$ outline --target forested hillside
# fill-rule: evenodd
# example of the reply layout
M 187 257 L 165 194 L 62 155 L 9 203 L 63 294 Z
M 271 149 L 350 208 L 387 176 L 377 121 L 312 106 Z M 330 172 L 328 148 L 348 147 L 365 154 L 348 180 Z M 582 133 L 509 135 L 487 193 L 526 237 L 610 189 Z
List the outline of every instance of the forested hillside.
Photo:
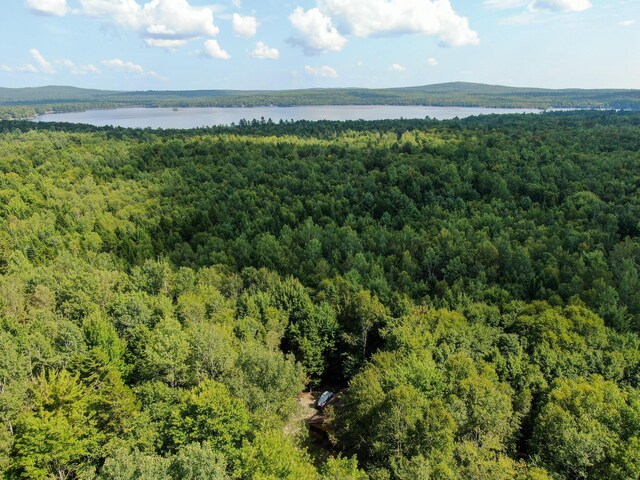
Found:
M 134 130 L 25 122 L 0 122 L 0 470 L 6 479 L 281 479 L 402 480 L 425 479 L 511 480 L 638 479 L 640 470 L 640 114 L 624 112 L 567 112 L 537 115 L 501 115 L 446 121 L 246 123 L 237 126 L 185 131 Z M 346 389 L 338 406 L 328 408 L 331 448 L 306 448 L 312 442 L 295 419 L 299 392 L 328 385 Z
M 275 105 L 281 107 L 315 105 L 409 105 L 547 109 L 554 108 L 625 109 L 640 110 L 640 90 L 622 89 L 552 89 L 511 87 L 461 82 L 452 82 L 424 86 L 378 89 L 352 88 L 327 88 L 292 90 L 258 90 L 252 91 L 232 90 L 138 91 L 125 92 L 96 90 L 54 86 L 27 88 L 0 88 L 0 119 L 23 119 L 47 112 L 64 112 L 129 107 L 250 107 Z

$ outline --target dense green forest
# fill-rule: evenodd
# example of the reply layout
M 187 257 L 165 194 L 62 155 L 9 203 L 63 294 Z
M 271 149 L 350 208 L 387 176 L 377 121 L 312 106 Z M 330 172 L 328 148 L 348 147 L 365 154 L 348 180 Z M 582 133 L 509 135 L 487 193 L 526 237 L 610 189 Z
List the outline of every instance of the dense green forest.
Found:
M 0 121 L 0 475 L 7 479 L 169 479 L 511 480 L 638 479 L 640 466 L 640 112 L 565 112 L 536 115 L 498 115 L 447 121 L 307 122 L 243 122 L 237 126 L 175 131 L 98 128 L 79 125 Z M 297 397 L 301 391 L 329 386 L 345 389 L 339 405 L 328 409 L 331 447 L 314 444 L 297 418 Z
M 138 91 L 128 92 L 106 91 L 55 86 L 17 89 L 0 88 L 0 119 L 24 119 L 47 112 L 62 112 L 129 107 L 249 107 L 274 105 L 283 107 L 307 105 L 405 105 L 532 108 L 543 109 L 557 108 L 622 109 L 640 110 L 640 90 L 604 89 L 565 89 L 561 90 L 509 87 L 461 82 L 447 83 L 413 87 L 378 89 L 350 88 L 338 88 L 271 91 L 209 90 L 181 91 Z

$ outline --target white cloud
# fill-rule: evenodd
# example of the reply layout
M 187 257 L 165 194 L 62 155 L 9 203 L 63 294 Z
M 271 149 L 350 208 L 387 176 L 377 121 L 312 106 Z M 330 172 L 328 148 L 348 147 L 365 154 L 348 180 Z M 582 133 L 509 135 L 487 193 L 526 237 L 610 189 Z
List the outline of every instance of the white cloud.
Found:
M 232 0 L 232 2 L 231 2 L 234 7 L 239 8 L 241 7 L 241 0 Z
M 79 0 L 82 14 L 93 17 L 112 22 L 121 27 L 131 28 L 136 29 L 141 27 L 141 21 L 142 7 L 134 0 Z
M 220 30 L 214 23 L 213 9 L 205 7 L 201 8 L 193 7 L 185 0 L 154 0 L 144 5 L 141 17 L 148 33 L 152 35 L 158 35 L 158 38 L 195 38 L 201 36 L 216 36 Z
M 590 0 L 485 0 L 484 5 L 490 8 L 502 10 L 526 7 L 528 11 L 533 13 L 544 12 L 580 12 L 591 8 L 592 4 Z
M 587 10 L 593 6 L 589 0 L 484 0 L 484 6 L 498 10 L 505 10 L 517 8 L 526 7 L 528 11 L 532 13 L 545 12 L 580 12 Z
M 26 5 L 28 9 L 34 13 L 39 14 L 46 15 L 63 16 L 68 12 L 68 8 L 66 0 L 26 0 Z
M 634 19 L 630 19 L 628 20 L 620 21 L 619 24 L 621 26 L 627 27 L 636 24 L 637 21 Z
M 431 57 L 427 59 L 427 64 L 430 66 L 434 67 L 439 65 L 439 62 L 433 57 Z
M 530 4 L 531 0 L 485 0 L 484 5 L 490 8 L 502 10 L 507 9 L 517 8 L 526 6 Z
M 29 51 L 32 57 L 36 63 L 38 67 L 38 71 L 43 72 L 41 73 L 51 74 L 55 73 L 55 71 L 51 64 L 47 61 L 37 49 L 33 48 Z
M 510 9 L 523 8 L 520 13 L 505 18 L 501 20 L 502 24 L 517 26 L 533 24 L 541 21 L 543 15 L 547 15 L 555 13 L 573 13 L 585 11 L 593 6 L 590 0 L 484 0 L 484 5 L 490 8 L 504 10 Z
M 252 37 L 256 35 L 258 24 L 256 17 L 252 16 L 242 16 L 236 13 L 234 13 L 232 17 L 232 28 L 235 34 L 241 36 L 248 37 Z
M 324 14 L 316 7 L 305 12 L 300 6 L 289 16 L 289 20 L 296 33 L 289 39 L 289 43 L 302 47 L 306 54 L 311 55 L 326 51 L 332 51 L 336 52 L 342 50 L 347 41 L 332 24 L 331 18 Z
M 0 65 L 0 71 L 8 73 L 36 73 L 55 74 L 56 72 L 50 61 L 46 60 L 38 49 L 32 48 L 29 52 L 34 61 L 35 65 L 30 63 L 22 66 L 18 66 Z M 69 59 L 57 59 L 52 62 L 66 69 L 74 75 L 99 74 L 100 70 L 95 65 L 90 64 L 79 65 Z
M 164 80 L 162 81 L 168 80 L 167 78 L 162 76 L 155 71 L 151 70 L 149 71 L 148 71 L 146 75 L 155 79 L 160 80 Z
M 205 50 L 204 54 L 209 57 L 215 58 L 223 60 L 229 60 L 231 57 L 225 50 L 221 48 L 216 40 L 211 39 L 206 41 L 204 46 Z
M 320 10 L 331 18 L 336 24 L 339 32 L 344 34 L 349 33 L 359 37 L 363 37 L 406 34 L 421 34 L 437 36 L 445 44 L 453 46 L 475 45 L 479 43 L 478 34 L 470 28 L 468 19 L 457 14 L 453 9 L 449 0 L 352 0 L 348 1 L 340 0 L 318 0 Z
M 32 64 L 28 64 L 18 68 L 14 70 L 21 73 L 38 73 L 38 69 L 34 66 Z
M 299 7 L 288 17 L 295 31 L 289 43 L 302 47 L 307 55 L 328 51 L 340 51 L 346 43 L 345 35 L 350 34 L 363 38 L 377 36 L 408 34 L 421 34 L 438 36 L 444 44 L 455 46 L 474 45 L 479 43 L 478 34 L 470 28 L 468 19 L 457 14 L 453 9 L 449 0 L 317 0 L 317 7 L 306 11 Z
M 406 67 L 402 66 L 401 64 L 395 63 L 388 68 L 392 71 L 401 72 L 402 72 L 406 71 Z
M 213 37 L 219 33 L 219 29 L 214 22 L 213 7 L 194 7 L 186 0 L 152 0 L 142 5 L 135 0 L 79 0 L 81 8 L 78 13 L 112 23 L 118 27 L 138 31 L 148 46 L 152 46 L 172 49 L 184 45 L 190 40 L 205 37 Z
M 103 60 L 102 63 L 104 66 L 112 70 L 127 73 L 131 73 L 139 75 L 144 75 L 144 68 L 141 66 L 130 61 L 124 61 L 120 59 L 111 59 L 109 60 Z
M 535 12 L 541 11 L 544 12 L 579 12 L 592 8 L 592 3 L 588 0 L 534 0 L 529 7 L 530 11 Z
M 63 59 L 61 60 L 56 60 L 55 63 L 60 65 L 66 68 L 74 75 L 99 74 L 100 70 L 92 64 L 80 65 L 75 64 L 74 62 L 68 59 Z
M 11 73 L 39 73 L 38 69 L 34 66 L 32 64 L 28 64 L 23 66 L 17 67 L 12 67 L 4 64 L 0 64 L 0 72 Z
M 187 42 L 187 40 L 181 39 L 170 39 L 152 38 L 148 38 L 144 40 L 146 45 L 152 47 L 158 47 L 170 49 L 174 49 L 181 46 L 185 45 Z
M 322 78 L 337 78 L 338 76 L 337 71 L 333 67 L 327 66 L 314 67 L 307 65 L 304 68 L 306 74 L 310 76 Z
M 275 60 L 279 58 L 279 51 L 275 48 L 268 47 L 265 43 L 261 42 L 257 42 L 255 49 L 251 52 L 251 56 L 255 58 L 264 59 L 268 59 Z

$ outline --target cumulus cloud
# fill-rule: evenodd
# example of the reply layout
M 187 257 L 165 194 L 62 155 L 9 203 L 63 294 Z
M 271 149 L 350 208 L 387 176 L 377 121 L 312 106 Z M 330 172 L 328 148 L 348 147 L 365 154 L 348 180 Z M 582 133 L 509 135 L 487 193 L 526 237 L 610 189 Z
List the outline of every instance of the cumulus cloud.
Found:
M 188 0 L 150 0 L 143 4 L 135 0 L 78 0 L 80 8 L 73 12 L 95 18 L 121 28 L 130 29 L 138 32 L 148 46 L 174 49 L 181 46 L 194 39 L 205 37 L 214 37 L 219 33 L 219 29 L 214 22 L 214 7 L 200 7 L 192 6 Z M 46 0 L 27 0 L 35 2 L 42 2 Z
M 193 7 L 185 0 L 154 0 L 144 5 L 140 19 L 145 27 L 145 35 L 150 38 L 175 40 L 197 38 L 201 36 L 214 36 L 219 33 L 219 29 L 214 23 L 213 9 L 205 7 L 201 8 Z
M 345 35 L 352 35 L 363 38 L 379 36 L 388 36 L 406 34 L 420 34 L 437 36 L 443 44 L 454 46 L 475 45 L 479 43 L 478 34 L 470 28 L 468 19 L 457 14 L 448 0 L 317 0 L 317 7 L 306 11 L 299 7 L 290 15 L 289 19 L 295 32 L 291 39 L 291 43 L 302 47 L 307 55 L 327 51 L 340 51 L 346 43 Z
M 439 62 L 433 57 L 431 57 L 427 59 L 427 64 L 430 66 L 434 67 L 439 65 Z
M 330 51 L 336 52 L 342 50 L 347 41 L 332 24 L 331 18 L 323 13 L 317 8 L 313 8 L 307 11 L 298 6 L 288 18 L 294 30 L 294 35 L 288 39 L 290 44 L 302 47 L 305 53 L 309 55 L 317 54 L 321 52 Z
M 120 59 L 111 59 L 109 60 L 103 60 L 102 63 L 104 66 L 112 70 L 125 73 L 131 73 L 139 75 L 144 75 L 144 68 L 141 66 L 130 61 L 124 61 Z
M 220 46 L 216 40 L 211 39 L 206 41 L 204 47 L 204 54 L 209 57 L 224 60 L 228 60 L 232 57 L 223 49 Z
M 118 26 L 123 27 L 136 29 L 142 27 L 142 7 L 134 0 L 79 0 L 81 14 L 97 18 L 101 20 L 112 22 Z
M 479 43 L 478 34 L 470 28 L 468 19 L 457 14 L 453 9 L 449 0 L 352 0 L 348 2 L 341 0 L 319 0 L 321 10 L 331 17 L 336 23 L 340 32 L 352 34 L 359 37 L 365 37 L 416 33 L 437 36 L 443 43 L 453 46 L 474 45 Z
M 397 63 L 393 63 L 389 68 L 391 71 L 402 72 L 406 71 L 406 67 L 405 67 L 402 65 Z
M 100 70 L 96 66 L 92 64 L 80 65 L 75 64 L 74 62 L 68 59 L 64 59 L 60 60 L 56 60 L 56 64 L 60 65 L 66 68 L 74 75 L 100 74 Z
M 619 24 L 621 26 L 628 27 L 633 25 L 636 24 L 636 20 L 634 19 L 630 19 L 628 20 L 620 21 Z
M 42 56 L 38 49 L 33 48 L 30 51 L 31 56 L 36 63 L 38 67 L 38 71 L 43 72 L 41 73 L 51 74 L 55 73 L 55 71 L 51 64 Z
M 236 13 L 234 13 L 232 17 L 232 28 L 235 34 L 241 36 L 248 37 L 252 37 L 256 35 L 258 24 L 256 17 L 252 16 L 242 16 Z
M 279 57 L 279 53 L 278 49 L 269 47 L 263 42 L 257 42 L 255 49 L 251 52 L 251 56 L 255 58 L 262 59 L 266 59 L 277 60 Z
M 28 9 L 34 13 L 44 15 L 48 15 L 61 16 L 65 15 L 68 11 L 68 6 L 66 0 L 26 0 L 26 5 Z
M 314 67 L 307 65 L 304 68 L 306 74 L 310 76 L 322 78 L 337 78 L 338 76 L 337 71 L 333 67 L 327 66 Z

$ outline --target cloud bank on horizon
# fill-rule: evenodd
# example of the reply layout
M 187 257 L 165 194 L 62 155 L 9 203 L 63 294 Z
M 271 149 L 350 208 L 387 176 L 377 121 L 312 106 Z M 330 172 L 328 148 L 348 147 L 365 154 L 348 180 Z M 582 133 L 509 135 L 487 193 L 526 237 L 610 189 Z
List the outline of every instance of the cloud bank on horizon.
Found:
M 123 74 L 127 78 L 170 79 L 174 73 L 164 65 L 184 64 L 202 59 L 212 60 L 211 64 L 240 65 L 239 71 L 248 72 L 248 62 L 262 61 L 258 65 L 273 65 L 269 71 L 282 78 L 286 75 L 298 82 L 303 78 L 331 81 L 342 77 L 337 71 L 348 71 L 356 81 L 369 64 L 376 63 L 378 68 L 369 78 L 411 78 L 410 72 L 445 72 L 449 66 L 448 57 L 457 61 L 460 74 L 474 74 L 473 69 L 462 70 L 462 61 L 475 55 L 468 50 L 485 52 L 484 45 L 495 48 L 496 25 L 544 24 L 547 19 L 579 18 L 595 8 L 591 0 L 482 0 L 471 5 L 461 0 L 298 0 L 291 5 L 273 0 L 226 0 L 215 5 L 206 0 L 23 0 L 22 9 L 34 24 L 44 24 L 53 32 L 64 27 L 64 22 L 82 22 L 83 29 L 93 25 L 97 41 L 125 39 L 132 48 L 115 52 L 102 44 L 103 58 L 86 58 L 89 49 L 77 47 L 85 59 L 74 58 L 72 50 L 63 54 L 48 54 L 48 44 L 24 44 L 23 59 L 10 62 L 1 54 L 0 74 L 72 75 L 89 79 L 109 72 Z M 633 0 L 609 0 L 611 4 L 622 5 L 626 14 L 610 23 L 629 32 L 636 30 Z M 420 61 L 411 61 L 406 52 L 424 45 Z M 223 72 L 217 67 L 218 80 L 232 81 L 227 69 Z M 319 56 L 328 58 L 313 66 L 303 58 Z M 392 45 L 404 45 L 395 58 L 391 57 Z M 165 52 L 164 63 L 152 50 Z M 0 13 L 12 8 L 2 5 Z M 166 69 L 157 75 L 158 65 Z M 369 44 L 376 45 L 375 51 L 367 48 Z M 154 64 L 143 65 L 151 57 Z M 295 73 L 300 70 L 306 74 L 301 77 Z

